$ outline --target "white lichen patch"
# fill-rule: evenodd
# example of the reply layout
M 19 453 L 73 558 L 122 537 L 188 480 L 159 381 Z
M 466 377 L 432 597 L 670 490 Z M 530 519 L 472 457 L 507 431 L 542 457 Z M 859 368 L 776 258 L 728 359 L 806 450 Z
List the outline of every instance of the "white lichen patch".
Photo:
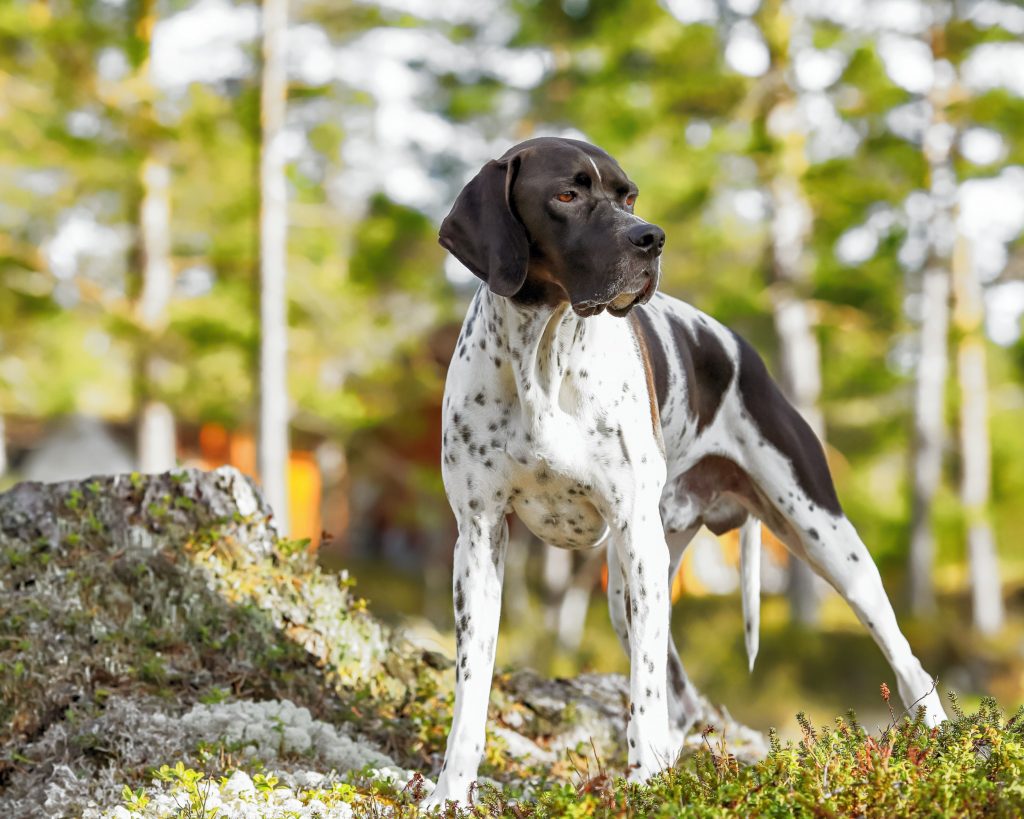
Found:
M 361 779 L 360 789 L 333 774 L 325 775 L 316 771 L 271 769 L 251 775 L 241 768 L 228 775 L 209 777 L 180 763 L 162 766 L 149 786 L 133 790 L 127 787 L 122 790 L 120 804 L 102 807 L 91 806 L 82 813 L 83 819 L 167 819 L 185 816 L 216 817 L 223 819 L 348 819 L 356 815 L 386 815 L 389 802 L 366 792 L 367 784 L 377 781 L 394 785 L 393 770 L 367 769 Z M 420 790 L 423 795 L 431 792 L 432 784 Z
M 227 702 L 196 705 L 180 716 L 159 710 L 167 704 L 155 698 L 141 700 L 112 696 L 100 715 L 73 728 L 65 722 L 55 723 L 29 750 L 33 755 L 55 761 L 44 781 L 32 782 L 32 789 L 12 788 L 3 805 L 15 816 L 123 816 L 125 790 L 138 782 L 119 773 L 165 768 L 168 760 L 188 760 L 190 765 L 218 768 L 217 754 L 208 749 L 227 750 L 224 777 L 234 782 L 225 794 L 217 776 L 204 778 L 202 789 L 211 793 L 209 808 L 220 799 L 225 804 L 220 816 L 292 816 L 286 811 L 303 799 L 311 812 L 294 814 L 316 816 L 316 798 L 336 801 L 353 790 L 342 781 L 352 773 L 371 781 L 389 782 L 401 790 L 416 774 L 402 768 L 365 738 L 353 737 L 329 723 L 313 718 L 308 709 L 284 700 Z M 189 782 L 170 774 L 154 781 L 142 792 L 149 797 L 148 807 L 138 816 L 177 816 L 186 795 L 196 792 Z M 88 774 L 58 760 L 74 759 L 72 747 L 80 751 L 83 745 L 117 763 Z M 231 793 L 238 784 L 252 780 L 246 770 L 276 778 L 289 793 Z M 339 804 L 323 816 L 346 816 L 347 807 Z M 420 778 L 418 782 L 426 794 L 434 788 L 431 781 Z
M 287 784 L 274 773 L 251 776 L 241 770 L 220 779 L 195 778 L 195 772 L 182 768 L 173 769 L 167 780 L 156 780 L 149 789 L 124 793 L 124 803 L 103 811 L 90 809 L 83 814 L 83 819 L 176 819 L 183 816 L 210 817 L 221 819 L 353 819 L 352 801 L 361 801 L 352 788 L 341 783 L 329 788 L 304 788 L 296 784 Z
M 133 789 L 129 783 L 95 800 L 83 812 L 84 819 L 161 819 L 203 810 L 221 817 L 351 817 L 351 801 L 366 800 L 344 779 L 354 773 L 360 780 L 386 782 L 401 790 L 417 775 L 400 767 L 366 740 L 351 737 L 334 726 L 314 718 L 307 709 L 285 700 L 235 701 L 195 706 L 176 720 L 159 713 L 149 713 L 146 725 L 133 721 L 147 712 L 126 702 L 111 703 L 106 716 L 94 727 L 109 730 L 118 744 L 126 745 L 125 732 L 135 735 L 133 762 L 145 762 L 159 773 L 146 788 Z M 239 766 L 212 777 L 181 762 L 169 766 L 165 760 L 195 756 L 195 748 L 228 748 Z M 416 784 L 427 794 L 434 784 L 419 777 Z
M 240 701 L 195 706 L 181 718 L 180 723 L 190 742 L 222 743 L 269 763 L 299 757 L 317 763 L 318 768 L 329 771 L 344 772 L 369 768 L 375 771 L 374 775 L 403 785 L 413 778 L 415 772 L 402 769 L 390 758 L 373 747 L 367 740 L 354 739 L 330 724 L 313 718 L 308 709 L 288 701 L 274 700 L 262 702 Z

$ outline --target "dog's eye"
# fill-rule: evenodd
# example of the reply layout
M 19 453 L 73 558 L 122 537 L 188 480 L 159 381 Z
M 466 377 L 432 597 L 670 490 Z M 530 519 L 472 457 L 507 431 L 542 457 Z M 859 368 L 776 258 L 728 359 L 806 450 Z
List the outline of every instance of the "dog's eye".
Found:
M 630 207 L 633 206 L 637 198 L 637 194 L 628 194 L 625 200 L 625 204 Z
M 566 203 L 573 201 L 577 196 L 576 192 L 570 191 L 565 191 L 556 195 L 556 198 L 560 201 Z

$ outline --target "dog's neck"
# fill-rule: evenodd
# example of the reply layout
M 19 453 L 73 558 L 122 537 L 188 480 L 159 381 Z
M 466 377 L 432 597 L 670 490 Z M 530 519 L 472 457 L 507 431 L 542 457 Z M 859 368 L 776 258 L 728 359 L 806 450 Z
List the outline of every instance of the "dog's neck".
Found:
M 509 444 L 509 454 L 522 465 L 540 459 L 556 471 L 589 480 L 591 465 L 588 461 L 584 430 L 576 413 L 563 407 L 560 400 L 565 382 L 575 377 L 582 356 L 586 356 L 589 343 L 601 329 L 603 316 L 580 318 L 568 304 L 521 306 L 507 298 L 494 295 L 484 285 L 478 293 L 479 316 L 498 339 L 519 404 L 525 438 Z
M 571 360 L 586 348 L 588 338 L 599 329 L 600 317 L 584 318 L 577 316 L 568 303 L 520 305 L 507 298 L 494 295 L 484 285 L 477 296 L 481 299 L 480 308 L 507 350 L 517 393 L 525 413 L 537 418 L 559 410 L 559 395 Z

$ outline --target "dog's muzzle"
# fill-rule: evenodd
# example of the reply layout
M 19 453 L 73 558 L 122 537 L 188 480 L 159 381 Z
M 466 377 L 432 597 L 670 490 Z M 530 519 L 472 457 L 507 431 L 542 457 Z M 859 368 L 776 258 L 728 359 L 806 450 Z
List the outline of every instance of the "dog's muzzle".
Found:
M 612 300 L 600 302 L 589 300 L 585 300 L 572 303 L 572 308 L 579 317 L 585 318 L 597 315 L 606 310 L 615 317 L 625 317 L 635 305 L 647 303 L 656 291 L 659 277 L 657 271 L 652 275 L 650 271 L 643 271 L 644 285 L 638 290 L 634 288 L 622 292 Z
M 645 271 L 646 281 L 640 291 L 628 291 L 624 292 L 608 303 L 607 308 L 610 314 L 617 317 L 622 317 L 628 314 L 633 307 L 639 304 L 646 304 L 652 297 L 657 287 L 657 274 L 652 275 L 649 271 Z
M 639 290 L 631 288 L 622 292 L 607 304 L 608 312 L 617 317 L 622 317 L 628 314 L 635 305 L 647 303 L 656 290 L 660 273 L 659 266 L 659 258 L 662 252 L 666 238 L 665 232 L 659 226 L 645 222 L 640 222 L 632 227 L 627 233 L 628 241 L 651 258 L 651 266 L 643 270 L 640 275 L 641 286 Z

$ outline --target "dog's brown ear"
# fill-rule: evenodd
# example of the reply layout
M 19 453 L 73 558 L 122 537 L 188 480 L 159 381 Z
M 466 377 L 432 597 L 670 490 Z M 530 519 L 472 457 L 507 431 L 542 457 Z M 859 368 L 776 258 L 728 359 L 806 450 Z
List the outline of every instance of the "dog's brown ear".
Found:
M 527 272 L 529 245 L 526 230 L 515 212 L 512 193 L 522 160 L 518 154 L 510 158 L 489 161 L 461 191 L 448 215 L 442 223 L 439 234 L 440 244 L 487 284 L 492 292 L 501 296 L 513 296 L 523 285 Z

